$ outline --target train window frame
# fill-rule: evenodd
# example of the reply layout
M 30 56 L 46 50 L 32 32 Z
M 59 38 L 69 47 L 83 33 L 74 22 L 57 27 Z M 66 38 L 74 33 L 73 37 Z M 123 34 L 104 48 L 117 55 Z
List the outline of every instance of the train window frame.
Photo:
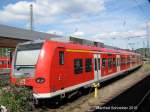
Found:
M 76 59 L 74 59 L 74 72 L 75 74 L 79 74 L 83 73 L 83 60 L 80 58 Z
M 59 51 L 59 65 L 64 65 L 64 51 Z
M 92 70 L 92 59 L 90 58 L 86 58 L 85 61 L 85 72 L 91 72 Z

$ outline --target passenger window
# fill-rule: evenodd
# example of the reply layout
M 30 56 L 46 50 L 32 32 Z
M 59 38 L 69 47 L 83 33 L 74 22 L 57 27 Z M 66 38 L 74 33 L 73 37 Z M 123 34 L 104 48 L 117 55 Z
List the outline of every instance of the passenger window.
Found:
M 106 66 L 106 58 L 102 58 L 102 67 L 105 68 Z
M 3 62 L 2 60 L 2 65 L 5 64 L 4 60 Z
M 113 58 L 108 58 L 108 69 L 111 69 L 112 59 Z
M 121 65 L 124 65 L 124 58 L 121 58 Z
M 64 52 L 63 51 L 59 51 L 59 64 L 62 65 L 64 64 Z
M 97 69 L 97 59 L 95 57 L 94 61 L 95 65 L 95 72 Z
M 92 59 L 89 58 L 85 60 L 85 71 L 87 72 L 91 72 L 92 70 Z
M 113 58 L 113 65 L 116 66 L 116 60 L 117 59 Z
M 117 66 L 120 66 L 120 58 L 117 58 Z
M 75 59 L 74 62 L 74 72 L 75 74 L 79 74 L 83 72 L 83 68 L 82 59 Z
M 100 71 L 100 58 L 98 58 L 98 68 Z

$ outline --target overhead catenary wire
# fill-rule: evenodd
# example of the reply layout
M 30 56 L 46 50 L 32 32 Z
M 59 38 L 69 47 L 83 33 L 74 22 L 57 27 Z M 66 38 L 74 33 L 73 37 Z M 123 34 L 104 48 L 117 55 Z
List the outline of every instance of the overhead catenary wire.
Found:
M 144 18 L 145 18 L 146 21 L 147 19 L 146 26 L 146 31 L 147 37 L 146 35 L 147 39 L 146 37 L 147 50 L 145 51 L 147 51 L 146 55 L 148 55 L 150 53 L 149 49 L 150 51 L 150 46 L 149 41 L 150 43 L 149 38 L 150 40 L 149 33 L 149 22 L 150 18 L 147 18 L 146 14 L 145 16 L 145 10 L 144 12 L 143 7 L 140 6 L 142 5 L 138 5 L 139 9 L 142 13 Z M 139 1 L 135 0 L 136 3 L 138 4 Z M 150 2 L 150 0 L 147 1 Z

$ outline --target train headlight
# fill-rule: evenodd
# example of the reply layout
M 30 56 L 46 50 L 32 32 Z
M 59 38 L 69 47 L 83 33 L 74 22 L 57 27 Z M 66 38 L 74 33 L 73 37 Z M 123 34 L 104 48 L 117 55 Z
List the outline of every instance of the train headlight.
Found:
M 36 83 L 40 83 L 41 84 L 45 82 L 45 78 L 40 77 L 36 79 Z

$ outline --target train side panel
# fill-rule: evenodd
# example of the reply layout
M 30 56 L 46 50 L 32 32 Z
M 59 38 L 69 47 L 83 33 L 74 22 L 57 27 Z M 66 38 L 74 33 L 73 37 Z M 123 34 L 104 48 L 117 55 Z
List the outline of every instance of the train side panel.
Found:
M 86 65 L 86 59 L 88 59 L 92 61 L 93 55 L 91 53 L 83 52 L 68 51 L 64 49 L 57 48 L 56 52 L 55 50 L 55 55 L 52 63 L 51 74 L 51 88 L 53 92 L 57 91 L 58 90 L 62 90 L 67 88 L 70 87 L 74 86 L 79 85 L 86 82 L 91 81 L 94 79 L 94 73 L 93 62 L 90 63 L 92 64 L 90 70 L 87 72 L 85 69 Z M 60 58 L 60 53 L 63 52 L 64 54 L 64 63 L 62 64 L 59 62 L 62 61 L 58 58 Z M 78 63 L 78 66 L 82 65 L 80 68 L 76 67 L 75 63 Z M 79 70 L 76 70 L 77 69 Z

